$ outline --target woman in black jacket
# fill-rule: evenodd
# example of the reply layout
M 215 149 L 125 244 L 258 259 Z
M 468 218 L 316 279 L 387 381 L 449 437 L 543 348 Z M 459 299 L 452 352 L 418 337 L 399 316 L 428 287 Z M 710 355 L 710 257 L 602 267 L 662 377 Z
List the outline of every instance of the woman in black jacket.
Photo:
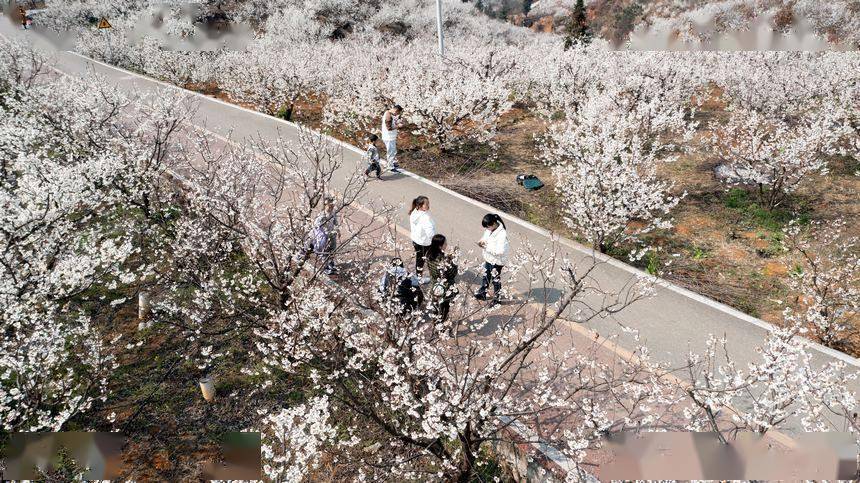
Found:
M 454 283 L 459 270 L 451 254 L 444 253 L 447 247 L 446 236 L 437 233 L 432 239 L 427 255 L 427 264 L 429 269 L 431 282 L 430 299 L 430 309 L 435 312 L 440 323 L 447 320 L 451 301 L 458 294 Z

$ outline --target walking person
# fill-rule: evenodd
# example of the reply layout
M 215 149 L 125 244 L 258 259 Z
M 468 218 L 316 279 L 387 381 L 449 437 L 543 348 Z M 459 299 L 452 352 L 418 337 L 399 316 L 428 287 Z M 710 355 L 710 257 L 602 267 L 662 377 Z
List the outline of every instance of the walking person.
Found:
M 430 279 L 422 276 L 427 253 L 431 245 L 432 239 L 436 233 L 435 224 L 429 213 L 430 207 L 430 202 L 428 197 L 424 196 L 418 196 L 413 201 L 409 212 L 410 220 L 410 233 L 416 255 L 416 274 L 419 278 L 421 283 L 428 283 Z
M 446 237 L 440 233 L 433 236 L 427 256 L 427 264 L 431 279 L 430 302 L 431 311 L 435 314 L 439 322 L 445 322 L 448 317 L 451 302 L 458 292 L 454 284 L 458 272 L 458 268 L 451 254 L 446 253 L 447 245 Z
M 493 289 L 492 306 L 500 304 L 501 280 L 501 271 L 508 261 L 509 247 L 505 225 L 499 214 L 486 214 L 482 220 L 482 226 L 486 229 L 478 245 L 483 248 L 484 272 L 481 287 L 475 294 L 475 298 L 479 300 L 486 300 L 488 288 L 492 283 Z
M 386 149 L 386 154 L 387 166 L 392 172 L 399 173 L 400 171 L 396 160 L 397 150 L 396 144 L 401 115 L 403 110 L 400 105 L 395 105 L 390 109 L 386 110 L 382 118 L 382 128 L 381 126 L 382 140 Z
M 337 246 L 338 224 L 337 215 L 335 211 L 335 206 L 334 199 L 330 197 L 325 197 L 323 209 L 314 221 L 313 226 L 311 240 L 313 252 L 321 259 L 324 260 L 324 273 L 331 275 L 337 272 L 334 260 L 334 256 Z
M 376 172 L 376 178 L 381 180 L 381 171 L 379 151 L 376 145 L 379 138 L 374 134 L 369 134 L 368 138 L 368 144 L 366 148 L 366 157 L 369 165 L 365 171 L 365 176 L 368 176 L 372 172 Z

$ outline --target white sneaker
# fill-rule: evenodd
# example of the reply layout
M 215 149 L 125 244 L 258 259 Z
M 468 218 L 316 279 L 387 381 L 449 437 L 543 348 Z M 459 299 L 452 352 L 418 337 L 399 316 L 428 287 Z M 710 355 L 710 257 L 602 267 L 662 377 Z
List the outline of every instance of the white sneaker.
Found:
M 431 280 L 430 277 L 421 277 L 420 280 L 420 284 L 426 284 L 430 283 Z

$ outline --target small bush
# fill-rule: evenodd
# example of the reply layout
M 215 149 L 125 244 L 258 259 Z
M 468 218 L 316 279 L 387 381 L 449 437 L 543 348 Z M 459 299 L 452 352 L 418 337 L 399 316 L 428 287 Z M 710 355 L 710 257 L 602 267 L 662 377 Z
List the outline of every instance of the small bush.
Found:
M 659 274 L 660 263 L 656 252 L 652 251 L 648 253 L 646 271 L 649 275 L 656 276 Z

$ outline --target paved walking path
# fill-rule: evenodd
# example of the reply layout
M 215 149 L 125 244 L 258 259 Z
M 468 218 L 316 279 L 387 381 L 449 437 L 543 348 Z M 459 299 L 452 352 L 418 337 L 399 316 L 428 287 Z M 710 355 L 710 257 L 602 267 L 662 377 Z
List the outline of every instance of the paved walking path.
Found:
M 631 335 L 622 331 L 619 323 L 637 330 L 640 337 L 638 344 L 646 345 L 654 359 L 676 366 L 682 365 L 688 351 L 702 351 L 708 334 L 725 335 L 733 358 L 740 368 L 755 360 L 754 348 L 763 342 L 769 324 L 721 304 L 670 284 L 665 284 L 659 287 L 654 297 L 639 302 L 616 316 L 617 321 L 601 320 L 591 322 L 588 327 L 606 337 L 615 336 L 620 347 L 632 350 L 637 344 Z M 483 230 L 479 222 L 485 213 L 498 211 L 410 173 L 398 175 L 387 173 L 384 181 L 371 181 L 366 188 L 365 200 L 368 205 L 381 201 L 392 206 L 403 207 L 397 223 L 408 229 L 407 205 L 416 195 L 427 195 L 431 200 L 431 212 L 437 224 L 437 231 L 448 236 L 450 245 L 459 245 L 465 252 L 473 249 Z M 287 140 L 296 138 L 297 129 L 295 125 L 202 95 L 188 92 L 199 100 L 199 108 L 192 122 L 218 134 L 240 141 L 245 138 L 275 139 L 278 135 Z M 122 91 L 146 93 L 162 87 L 172 87 L 142 76 L 109 66 L 70 52 L 58 52 L 56 56 L 56 68 L 67 74 L 81 74 L 92 71 L 104 77 Z M 561 255 L 573 261 L 586 260 L 593 256 L 592 251 L 570 240 L 556 237 L 546 231 L 520 219 L 502 213 L 506 222 L 513 254 L 527 243 L 536 248 L 550 246 L 555 238 Z M 621 262 L 607 258 L 594 273 L 604 291 L 622 287 L 641 272 Z M 813 343 L 811 351 L 817 364 L 838 359 L 860 369 L 860 360 Z M 365 169 L 361 150 L 332 139 L 344 147 L 345 170 Z M 4 19 L 0 19 L 0 35 L 11 36 L 23 34 Z M 550 291 L 546 296 L 552 302 L 558 295 L 558 291 Z M 860 381 L 854 389 L 860 389 Z

